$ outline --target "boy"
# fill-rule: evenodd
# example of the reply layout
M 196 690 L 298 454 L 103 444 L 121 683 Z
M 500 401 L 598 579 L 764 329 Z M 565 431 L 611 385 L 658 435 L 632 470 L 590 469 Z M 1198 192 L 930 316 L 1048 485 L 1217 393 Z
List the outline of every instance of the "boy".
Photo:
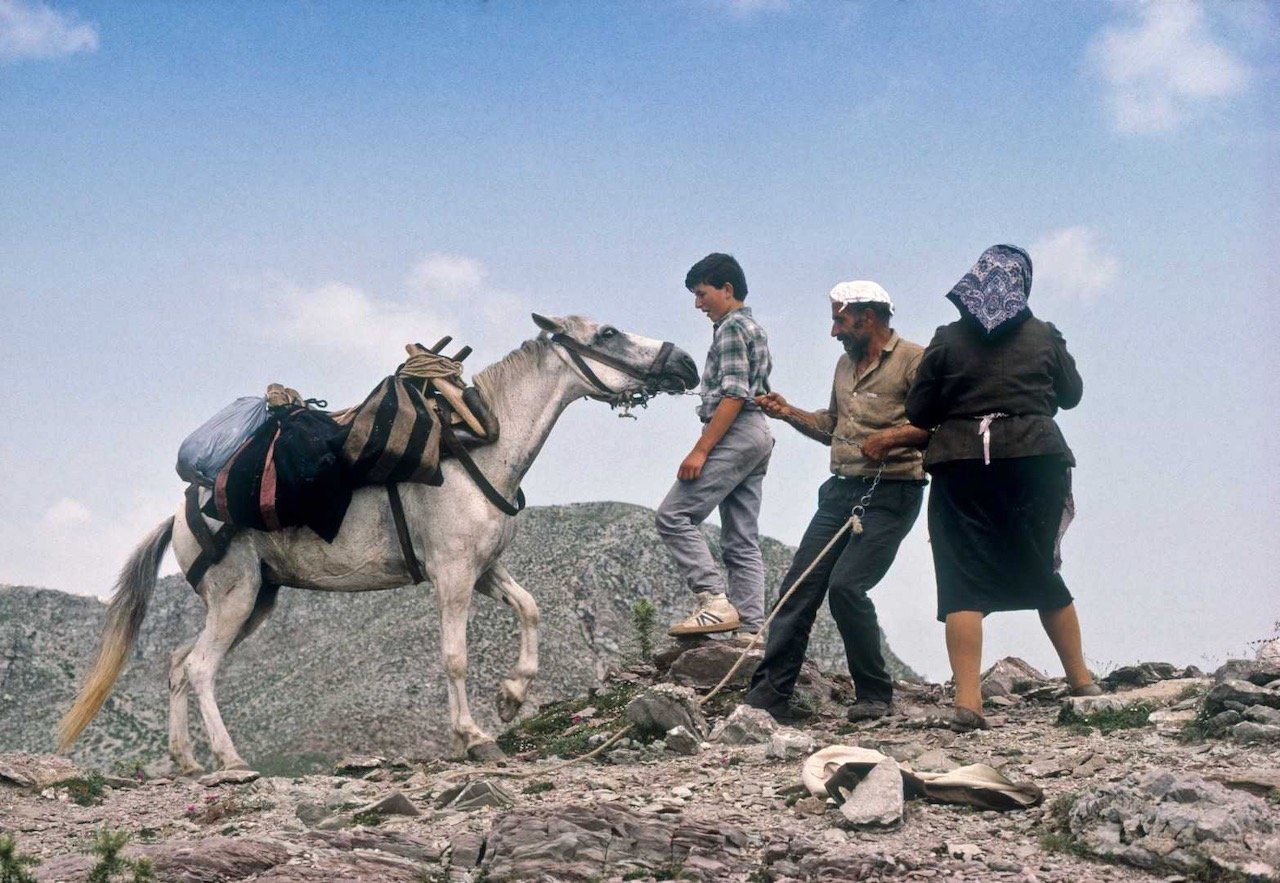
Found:
M 753 399 L 770 391 L 768 380 L 772 365 L 766 333 L 744 305 L 748 287 L 741 266 L 730 254 L 712 253 L 695 264 L 686 275 L 685 287 L 694 294 L 694 305 L 713 322 L 713 340 L 703 372 L 698 413 L 703 425 L 701 436 L 679 467 L 676 482 L 657 510 L 656 528 L 697 602 L 692 613 L 668 631 L 675 636 L 736 631 L 747 640 L 759 631 L 764 621 L 764 569 L 757 535 L 763 479 L 774 443 L 767 419 Z M 722 552 L 728 575 L 727 586 L 698 527 L 717 506 L 722 520 Z

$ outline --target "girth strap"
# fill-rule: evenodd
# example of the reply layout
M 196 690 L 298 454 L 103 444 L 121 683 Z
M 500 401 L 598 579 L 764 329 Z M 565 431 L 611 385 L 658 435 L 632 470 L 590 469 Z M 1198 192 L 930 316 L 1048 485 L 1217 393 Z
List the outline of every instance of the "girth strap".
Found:
M 446 403 L 437 399 L 441 412 L 441 438 L 448 451 L 463 467 L 474 482 L 494 506 L 508 516 L 515 516 L 525 508 L 526 502 L 522 489 L 517 489 L 515 505 L 510 502 L 488 481 L 474 461 L 469 453 L 459 440 L 451 427 Z
M 402 501 L 398 488 L 398 484 L 393 482 L 386 484 L 390 507 L 396 532 L 401 548 L 403 558 L 410 575 L 415 584 L 425 582 L 425 577 L 413 547 L 407 525 Z
M 211 531 L 200 510 L 199 497 L 199 485 L 191 483 L 185 493 L 185 519 L 188 527 L 201 549 L 200 553 L 184 574 L 193 589 L 197 589 L 208 569 L 220 561 L 225 554 L 231 540 L 236 532 L 236 528 L 230 523 L 223 523 L 215 534 Z

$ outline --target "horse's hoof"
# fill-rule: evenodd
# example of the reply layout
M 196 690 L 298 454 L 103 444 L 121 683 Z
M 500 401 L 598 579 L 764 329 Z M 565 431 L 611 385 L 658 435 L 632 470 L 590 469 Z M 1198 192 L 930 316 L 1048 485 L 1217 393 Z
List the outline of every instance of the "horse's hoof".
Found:
M 482 762 L 493 762 L 505 760 L 507 756 L 503 750 L 493 741 L 485 741 L 472 746 L 467 749 L 467 755 L 470 760 Z
M 180 778 L 197 778 L 201 776 L 206 772 L 204 767 L 197 764 L 180 766 L 177 775 Z
M 518 714 L 523 705 L 523 701 L 518 699 L 507 690 L 503 688 L 499 690 L 496 700 L 496 705 L 499 716 L 502 722 L 509 722 L 515 718 Z

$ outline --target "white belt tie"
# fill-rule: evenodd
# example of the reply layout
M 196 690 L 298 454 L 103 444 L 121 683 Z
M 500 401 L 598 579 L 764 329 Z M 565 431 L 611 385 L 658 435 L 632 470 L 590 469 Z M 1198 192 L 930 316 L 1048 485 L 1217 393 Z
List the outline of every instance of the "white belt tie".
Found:
M 995 420 L 1009 415 L 1003 412 L 993 412 L 979 418 L 978 434 L 982 436 L 983 442 L 984 465 L 990 465 L 990 435 L 991 425 Z

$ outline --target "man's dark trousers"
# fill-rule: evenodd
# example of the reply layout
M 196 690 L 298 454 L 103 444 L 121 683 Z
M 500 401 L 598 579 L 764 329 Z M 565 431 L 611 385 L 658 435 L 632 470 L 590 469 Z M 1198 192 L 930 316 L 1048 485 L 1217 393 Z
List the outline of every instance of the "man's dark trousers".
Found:
M 880 632 L 875 608 L 867 593 L 883 578 L 893 561 L 901 542 L 920 514 L 924 481 L 882 479 L 862 515 L 863 533 L 855 535 L 848 531 L 817 565 L 784 606 L 770 625 L 764 658 L 753 677 L 746 703 L 776 713 L 786 709 L 804 660 L 812 626 L 825 595 L 829 594 L 830 609 L 841 634 L 858 700 L 892 701 L 892 684 L 880 647 Z M 811 563 L 850 517 L 851 511 L 872 486 L 870 477 L 831 477 L 819 490 L 818 510 L 808 526 L 780 590 L 780 596 Z

